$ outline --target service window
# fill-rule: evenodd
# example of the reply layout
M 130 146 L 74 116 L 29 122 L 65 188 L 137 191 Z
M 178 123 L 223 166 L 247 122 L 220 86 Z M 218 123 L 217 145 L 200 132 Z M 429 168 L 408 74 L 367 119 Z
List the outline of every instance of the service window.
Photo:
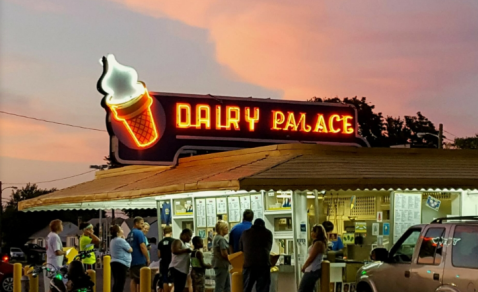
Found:
M 452 248 L 452 263 L 454 267 L 471 268 L 478 269 L 478 226 L 469 225 L 467 226 L 456 226 L 453 237 Z
M 414 251 L 422 229 L 413 229 L 406 232 L 392 249 L 390 256 L 393 262 L 398 263 L 411 263 L 413 256 Z
M 445 228 L 429 228 L 426 233 L 422 240 L 419 253 L 418 260 L 418 264 L 431 265 L 438 265 L 442 262 L 443 246 L 445 232 Z

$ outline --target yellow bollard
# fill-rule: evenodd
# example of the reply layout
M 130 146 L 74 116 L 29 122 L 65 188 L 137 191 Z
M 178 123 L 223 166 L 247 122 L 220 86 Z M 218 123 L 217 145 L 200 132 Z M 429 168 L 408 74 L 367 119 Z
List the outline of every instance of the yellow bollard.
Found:
M 13 292 L 21 292 L 22 289 L 21 284 L 22 270 L 22 266 L 20 263 L 16 263 L 14 264 L 13 279 Z
M 103 257 L 103 292 L 110 292 L 111 290 L 111 264 L 110 266 L 111 261 L 111 257 L 108 255 L 107 255 Z
M 96 286 L 96 272 L 93 270 L 87 270 L 87 274 L 90 276 L 91 280 L 94 284 L 93 288 L 93 292 L 96 292 L 97 291 Z
M 34 268 L 28 265 L 24 267 L 23 270 L 24 275 L 27 275 L 29 279 L 28 284 L 28 292 L 39 292 L 39 276 L 33 277 L 32 273 L 34 269 Z
M 320 291 L 324 292 L 330 290 L 330 262 L 328 261 L 323 261 L 321 267 L 322 272 L 321 270 L 320 287 Z
M 232 274 L 231 287 L 231 292 L 242 292 L 243 290 L 243 276 L 242 272 L 235 272 Z
M 151 269 L 148 267 L 142 267 L 140 271 L 140 292 L 151 292 Z

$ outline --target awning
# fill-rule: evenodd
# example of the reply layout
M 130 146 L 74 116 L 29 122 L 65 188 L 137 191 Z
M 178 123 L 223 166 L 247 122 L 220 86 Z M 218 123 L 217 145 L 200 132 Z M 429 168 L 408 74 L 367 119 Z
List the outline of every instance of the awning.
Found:
M 154 201 L 160 196 L 182 193 L 192 193 L 210 191 L 221 192 L 273 190 L 437 190 L 447 191 L 478 189 L 478 151 L 474 150 L 364 148 L 301 144 L 277 145 L 197 156 L 181 159 L 176 167 L 130 166 L 98 172 L 94 180 L 77 185 L 19 203 L 19 210 L 26 211 L 76 209 L 147 208 L 155 208 Z

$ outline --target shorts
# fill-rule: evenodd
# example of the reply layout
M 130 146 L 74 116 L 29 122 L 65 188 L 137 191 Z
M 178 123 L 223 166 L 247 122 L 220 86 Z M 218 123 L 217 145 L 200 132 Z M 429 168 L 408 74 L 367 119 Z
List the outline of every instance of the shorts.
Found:
M 146 267 L 145 263 L 140 265 L 137 265 L 131 266 L 129 271 L 130 273 L 130 278 L 136 282 L 138 284 L 139 284 L 140 278 L 140 272 L 141 268 Z
M 160 280 L 162 284 L 169 284 L 173 283 L 172 278 L 169 271 L 160 271 Z

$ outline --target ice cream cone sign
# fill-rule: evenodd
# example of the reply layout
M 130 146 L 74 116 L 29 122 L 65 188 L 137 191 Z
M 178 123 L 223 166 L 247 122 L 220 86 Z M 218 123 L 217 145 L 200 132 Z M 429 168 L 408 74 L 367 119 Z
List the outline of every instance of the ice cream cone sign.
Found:
M 157 141 L 159 136 L 156 125 L 155 118 L 151 110 L 154 100 L 149 94 L 144 83 L 138 80 L 138 75 L 135 69 L 118 63 L 113 55 L 110 54 L 100 60 L 103 66 L 103 74 L 98 83 L 98 89 L 104 96 L 106 104 L 111 111 L 113 118 L 122 123 L 137 147 L 142 148 L 147 148 L 152 146 Z

